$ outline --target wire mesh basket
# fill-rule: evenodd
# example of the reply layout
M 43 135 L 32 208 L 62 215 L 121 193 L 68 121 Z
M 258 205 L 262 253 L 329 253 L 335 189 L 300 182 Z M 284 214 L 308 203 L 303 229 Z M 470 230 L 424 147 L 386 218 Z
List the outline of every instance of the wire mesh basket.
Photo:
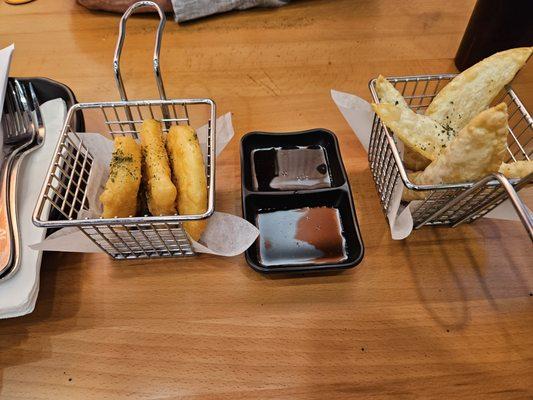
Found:
M 122 101 L 110 102 L 79 103 L 70 108 L 33 216 L 34 225 L 50 228 L 77 227 L 93 242 L 115 259 L 191 256 L 195 254 L 190 240 L 182 226 L 183 222 L 208 218 L 214 212 L 215 183 L 215 103 L 210 99 L 175 99 L 167 100 L 159 68 L 159 54 L 162 32 L 165 22 L 165 15 L 157 5 L 149 0 L 134 3 L 123 15 L 113 64 L 116 81 Z M 110 138 L 127 135 L 137 138 L 143 119 L 152 118 L 161 121 L 164 132 L 168 132 L 170 126 L 178 124 L 207 124 L 207 141 L 206 168 L 208 200 L 205 213 L 195 215 L 148 216 L 121 218 L 83 218 L 84 212 L 89 210 L 87 187 L 97 154 L 91 154 L 82 136 L 75 131 L 74 118 L 78 111 L 83 112 L 85 118 L 98 123 L 105 131 L 101 133 Z M 120 58 L 125 35 L 125 25 L 128 18 L 136 9 L 147 6 L 156 8 L 160 17 L 153 60 L 153 67 L 160 96 L 160 100 L 140 100 L 128 101 L 120 73 Z
M 371 135 L 368 155 L 370 167 L 383 209 L 386 215 L 390 207 L 394 189 L 399 180 L 409 189 L 426 193 L 425 199 L 411 207 L 414 228 L 417 229 L 425 225 L 441 225 L 456 226 L 464 222 L 471 222 L 484 215 L 509 197 L 533 240 L 533 224 L 531 214 L 516 193 L 533 180 L 533 173 L 521 179 L 507 179 L 499 173 L 490 175 L 477 182 L 431 185 L 417 185 L 410 181 L 400 155 L 394 135 L 375 114 Z M 508 156 L 506 162 L 522 160 L 529 160 L 533 152 L 533 120 L 511 87 L 508 86 L 497 96 L 493 104 L 504 102 L 508 105 L 509 121 L 509 131 L 507 147 Z M 398 77 L 387 78 L 404 97 L 411 109 L 418 113 L 423 113 L 437 93 L 457 75 L 452 74 Z M 374 103 L 379 101 L 375 87 L 376 79 L 372 79 L 369 84 Z

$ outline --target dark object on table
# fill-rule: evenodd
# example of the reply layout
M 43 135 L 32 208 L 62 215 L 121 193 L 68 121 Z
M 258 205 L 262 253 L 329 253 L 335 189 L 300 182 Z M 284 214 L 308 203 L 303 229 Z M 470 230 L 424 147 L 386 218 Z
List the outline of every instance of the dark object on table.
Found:
M 531 20 L 533 13 L 533 1 L 529 0 L 478 0 L 475 6 L 456 55 L 455 60 L 456 67 L 461 71 L 466 69 L 485 58 L 497 52 L 517 47 L 533 46 L 533 24 Z
M 299 273 L 337 270 L 355 267 L 363 258 L 364 248 L 357 221 L 351 190 L 342 161 L 336 137 L 332 132 L 322 129 L 316 129 L 302 132 L 288 133 L 271 133 L 255 132 L 245 135 L 241 141 L 241 185 L 244 218 L 259 228 L 260 236 L 245 253 L 248 264 L 257 271 L 264 273 Z

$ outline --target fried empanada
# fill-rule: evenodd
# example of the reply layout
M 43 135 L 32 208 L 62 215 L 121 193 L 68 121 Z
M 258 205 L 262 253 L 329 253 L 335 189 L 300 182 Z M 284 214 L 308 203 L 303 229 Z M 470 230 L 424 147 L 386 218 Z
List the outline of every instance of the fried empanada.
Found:
M 383 76 L 380 74 L 376 81 L 375 87 L 380 103 L 386 103 L 395 105 L 405 110 L 410 110 L 410 108 L 406 101 L 399 91 Z M 415 171 L 423 170 L 431 161 L 417 152 L 406 146 L 404 153 L 403 162 L 408 169 Z
M 473 119 L 468 125 L 463 128 L 437 158 L 423 171 L 410 175 L 410 179 L 413 183 L 421 185 L 430 184 L 457 183 L 476 181 L 491 173 L 498 171 L 505 155 L 508 126 L 507 120 L 508 116 L 506 103 L 501 103 L 496 106 L 482 112 Z M 405 201 L 425 198 L 425 193 L 405 189 L 401 198 Z
M 447 129 L 454 135 L 462 129 L 473 118 L 488 107 L 505 85 L 509 83 L 520 69 L 527 61 L 533 51 L 533 47 L 525 47 L 502 51 L 484 59 L 461 73 L 448 83 L 436 96 L 426 110 L 425 114 Z
M 161 125 L 159 122 L 153 119 L 149 119 L 142 122 L 140 132 L 143 160 L 143 177 L 145 181 L 145 186 L 148 208 L 151 214 L 155 216 L 164 215 L 170 215 L 176 213 L 175 204 L 177 191 L 171 179 L 171 175 L 168 156 L 165 150 L 164 140 Z
M 450 139 L 450 137 L 444 128 L 427 116 L 416 113 L 410 109 L 399 105 L 384 103 L 377 104 L 373 103 L 372 107 L 375 113 L 379 116 L 381 120 L 406 146 L 430 160 L 435 160 L 441 150 L 446 147 Z
M 103 206 L 102 218 L 124 217 L 135 216 L 137 207 L 137 196 L 141 179 L 141 150 L 139 145 L 132 137 L 126 136 L 114 138 L 114 149 L 110 165 L 110 172 L 109 177 L 106 183 L 104 192 L 99 196 Z
M 402 95 L 383 75 L 379 75 L 376 81 L 375 86 L 378 97 L 380 103 L 384 103 L 393 104 L 402 108 L 407 109 L 411 109 Z
M 510 179 L 515 178 L 520 179 L 532 173 L 533 173 L 533 160 L 520 160 L 522 161 L 517 161 L 509 163 L 502 163 L 498 171 Z
M 431 162 L 430 160 L 416 152 L 408 147 L 405 147 L 404 152 L 403 159 L 403 163 L 405 167 L 412 171 L 421 171 L 425 169 Z
M 176 207 L 180 215 L 190 215 L 203 214 L 207 209 L 207 179 L 203 157 L 197 136 L 195 130 L 189 126 L 172 126 L 169 131 L 167 138 L 166 148 L 170 159 L 172 170 L 172 176 L 177 190 Z M 195 221 L 188 221 L 183 223 L 185 229 L 192 239 L 199 240 L 207 224 L 207 219 Z

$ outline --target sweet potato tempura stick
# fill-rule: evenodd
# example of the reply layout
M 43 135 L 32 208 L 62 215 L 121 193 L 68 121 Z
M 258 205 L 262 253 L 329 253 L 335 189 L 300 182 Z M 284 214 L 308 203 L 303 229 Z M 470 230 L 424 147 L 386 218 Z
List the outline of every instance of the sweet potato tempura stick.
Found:
M 103 207 L 103 212 L 102 217 L 106 218 L 135 216 L 137 204 L 137 196 L 141 179 L 141 148 L 133 138 L 124 136 L 114 138 L 114 150 L 110 166 L 110 174 L 105 186 L 105 190 L 100 197 Z
M 167 149 L 171 162 L 172 174 L 177 191 L 176 206 L 180 215 L 191 215 L 204 213 L 207 209 L 207 178 L 201 150 L 195 130 L 189 126 L 172 126 L 169 131 L 167 138 Z M 206 220 L 184 222 L 184 228 L 193 240 L 199 240 L 207 224 Z
M 141 126 L 140 133 L 143 157 L 143 178 L 145 182 L 147 203 L 150 213 L 155 216 L 176 214 L 175 202 L 177 191 L 171 179 L 171 175 L 168 157 L 164 145 L 164 140 L 160 123 L 152 118 L 144 121 Z

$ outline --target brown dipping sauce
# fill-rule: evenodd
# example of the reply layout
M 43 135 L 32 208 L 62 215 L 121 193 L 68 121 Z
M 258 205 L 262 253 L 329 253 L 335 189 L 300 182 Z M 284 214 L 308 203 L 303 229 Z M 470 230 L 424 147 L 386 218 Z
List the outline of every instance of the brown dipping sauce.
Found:
M 342 232 L 342 226 L 338 209 L 327 207 L 305 207 L 296 209 L 260 213 L 257 217 L 257 225 L 260 231 L 259 258 L 262 264 L 267 266 L 297 264 L 320 264 L 339 263 L 347 259 L 346 242 Z

